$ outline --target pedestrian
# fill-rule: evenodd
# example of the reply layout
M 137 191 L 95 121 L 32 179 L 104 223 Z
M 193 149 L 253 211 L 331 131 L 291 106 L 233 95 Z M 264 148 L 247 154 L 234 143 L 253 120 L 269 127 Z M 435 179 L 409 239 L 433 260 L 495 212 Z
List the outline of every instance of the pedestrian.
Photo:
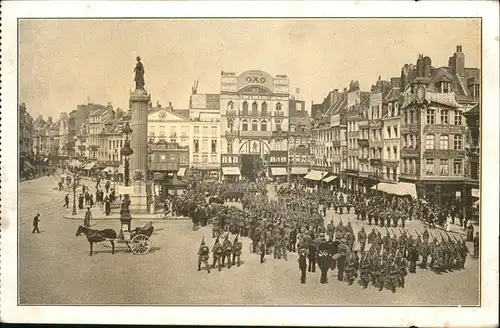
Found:
M 32 233 L 36 233 L 34 232 L 40 233 L 40 231 L 38 225 L 40 221 L 40 215 L 41 214 L 37 213 L 34 218 L 33 221 L 33 228 Z
M 91 210 L 90 212 L 90 207 L 88 207 L 84 217 L 84 226 L 86 227 L 90 227 L 90 221 L 92 217 Z
M 265 259 L 266 251 L 266 245 L 264 241 L 265 240 L 260 240 L 259 243 L 260 261 L 261 264 L 264 263 Z
M 66 194 L 65 197 L 65 203 L 63 207 L 66 208 L 70 207 L 69 206 L 69 194 Z
M 298 260 L 299 264 L 299 268 L 301 272 L 301 278 L 300 280 L 302 284 L 305 284 L 306 282 L 306 273 L 307 265 L 306 261 L 307 255 L 307 250 L 303 248 L 301 249 L 299 249 L 299 258 Z

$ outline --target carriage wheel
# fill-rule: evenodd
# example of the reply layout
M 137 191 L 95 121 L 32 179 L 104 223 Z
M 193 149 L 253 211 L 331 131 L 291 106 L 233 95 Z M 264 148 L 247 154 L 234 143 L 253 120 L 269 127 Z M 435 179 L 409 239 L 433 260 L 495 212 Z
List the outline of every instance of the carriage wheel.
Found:
M 144 255 L 145 254 L 150 250 L 151 244 L 149 237 L 143 234 L 139 234 L 135 236 L 134 236 L 130 242 L 130 247 L 133 253 L 136 254 Z

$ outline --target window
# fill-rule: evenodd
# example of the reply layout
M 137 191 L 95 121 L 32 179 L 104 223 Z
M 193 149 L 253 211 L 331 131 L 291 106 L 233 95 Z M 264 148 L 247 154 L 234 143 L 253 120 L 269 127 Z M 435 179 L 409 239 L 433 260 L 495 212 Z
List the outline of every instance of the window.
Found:
M 164 154 L 160 154 L 160 162 L 166 162 L 166 155 Z
M 193 162 L 195 163 L 199 163 L 199 155 L 194 155 L 193 158 Z
M 442 82 L 441 85 L 442 93 L 449 93 L 450 91 L 450 83 L 448 82 Z
M 208 161 L 208 155 L 202 155 L 202 163 L 206 164 Z
M 245 102 L 243 102 L 242 111 L 242 115 L 247 116 L 248 116 L 248 104 L 245 100 Z
M 427 124 L 435 124 L 435 110 L 433 109 L 428 109 L 427 112 Z
M 262 115 L 266 115 L 267 113 L 267 103 L 265 102 L 263 102 L 261 106 L 261 109 Z
M 216 155 L 211 155 L 210 158 L 211 163 L 216 163 L 217 162 L 217 158 Z
M 155 132 L 154 129 L 155 131 L 155 126 L 153 125 L 149 127 L 149 135 L 151 136 L 155 136 Z
M 229 100 L 227 108 L 229 110 L 233 110 L 234 108 L 234 104 L 231 100 L 230 102 Z
M 232 154 L 233 150 L 233 144 L 232 142 L 228 142 L 227 147 L 227 152 L 228 154 Z
M 460 159 L 454 159 L 453 166 L 453 174 L 456 175 L 461 175 L 462 173 L 462 160 Z
M 232 120 L 228 120 L 227 125 L 228 123 L 228 130 L 232 132 L 233 131 L 233 127 L 234 121 Z
M 181 129 L 181 137 L 185 137 L 189 136 L 187 134 L 187 126 L 182 126 Z
M 252 131 L 258 131 L 258 124 L 257 120 L 253 120 L 252 123 Z
M 208 152 L 208 140 L 204 139 L 203 141 L 202 139 L 202 152 Z
M 408 111 L 405 110 L 403 113 L 403 122 L 404 124 L 408 124 Z
M 448 135 L 441 135 L 440 138 L 440 149 L 447 150 L 449 146 L 449 139 Z
M 431 134 L 427 135 L 426 136 L 426 149 L 434 149 L 434 135 L 429 135 Z
M 212 128 L 211 126 L 212 136 L 217 136 L 217 128 L 216 126 L 212 126 Z
M 395 168 L 393 168 L 393 181 L 397 181 L 397 169 Z
M 449 173 L 449 163 L 448 159 L 440 159 L 440 175 L 448 175 Z
M 263 120 L 261 123 L 261 131 L 267 131 L 267 121 Z
M 281 131 L 281 120 L 276 120 L 276 131 Z
M 462 150 L 462 136 L 460 135 L 455 135 L 454 138 L 454 150 Z
M 199 135 L 200 133 L 200 127 L 199 126 L 195 126 L 194 129 L 194 133 L 195 135 Z
M 255 102 L 253 102 L 252 105 L 252 114 L 253 116 L 257 116 L 258 114 L 258 104 Z
M 242 131 L 248 131 L 248 122 L 245 120 L 243 120 L 242 125 Z
M 462 117 L 460 112 L 459 111 L 455 111 L 454 116 L 454 125 L 461 126 L 462 124 Z
M 474 84 L 474 88 L 473 95 L 474 98 L 479 98 L 480 96 L 480 85 L 478 84 Z
M 279 101 L 276 105 L 276 111 L 281 111 L 282 107 L 281 103 Z
M 390 159 L 391 159 L 391 151 L 390 147 L 387 147 L 386 152 L 387 150 L 387 158 Z
M 196 139 L 194 140 L 193 141 L 193 148 L 194 148 L 193 152 L 195 153 L 199 153 L 199 141 L 200 140 Z
M 396 126 L 393 127 L 394 131 L 394 138 L 398 138 L 398 127 Z
M 389 140 L 391 137 L 391 127 L 389 127 L 391 126 L 387 127 L 387 133 Z
M 217 140 L 211 140 L 211 153 L 217 153 Z
M 434 175 L 434 159 L 426 159 L 426 175 Z
M 393 150 L 394 158 L 397 159 L 398 159 L 398 148 L 397 146 L 393 146 Z
M 408 145 L 407 140 L 407 135 L 402 135 L 403 148 L 407 148 L 407 143 Z
M 448 110 L 441 110 L 441 124 L 449 124 L 449 114 Z

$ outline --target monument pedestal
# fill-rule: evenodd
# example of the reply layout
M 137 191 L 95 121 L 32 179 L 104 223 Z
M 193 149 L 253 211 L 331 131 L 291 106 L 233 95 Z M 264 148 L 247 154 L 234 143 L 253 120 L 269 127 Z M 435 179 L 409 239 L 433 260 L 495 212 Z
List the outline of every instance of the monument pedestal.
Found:
M 148 203 L 149 201 L 147 184 L 143 181 L 134 181 L 131 186 L 131 193 L 129 194 L 131 203 L 130 204 L 130 209 L 131 213 L 148 213 Z

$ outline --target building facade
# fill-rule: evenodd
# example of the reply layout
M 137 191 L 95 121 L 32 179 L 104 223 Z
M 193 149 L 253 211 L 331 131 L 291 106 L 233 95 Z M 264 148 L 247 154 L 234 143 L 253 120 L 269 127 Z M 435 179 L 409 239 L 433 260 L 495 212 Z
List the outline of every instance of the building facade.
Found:
M 226 72 L 221 72 L 220 110 L 221 114 L 221 163 L 223 177 L 238 177 L 242 174 L 248 178 L 253 179 L 258 177 L 278 175 L 286 172 L 288 157 L 289 100 L 289 78 L 285 75 L 278 75 L 274 77 L 264 71 L 252 70 L 238 74 Z
M 198 94 L 194 87 L 193 92 L 190 98 L 189 119 L 189 143 L 190 147 L 189 158 L 190 167 L 199 172 L 201 178 L 206 179 L 219 180 L 221 175 L 220 162 L 221 164 L 221 129 L 220 98 L 218 94 Z
M 311 118 L 305 110 L 304 111 L 305 102 L 290 99 L 290 103 L 291 112 L 289 122 L 290 120 L 288 144 L 288 181 L 296 181 L 301 179 L 309 172 L 310 164 L 313 159 L 311 148 L 312 147 Z
M 399 100 L 400 94 L 399 86 L 394 86 L 387 95 L 383 98 L 383 107 L 384 117 L 382 118 L 383 124 L 383 146 L 382 169 L 381 174 L 379 177 L 382 182 L 397 183 L 399 180 L 400 170 L 399 165 L 400 159 L 401 137 L 400 133 L 401 129 L 400 104 Z

